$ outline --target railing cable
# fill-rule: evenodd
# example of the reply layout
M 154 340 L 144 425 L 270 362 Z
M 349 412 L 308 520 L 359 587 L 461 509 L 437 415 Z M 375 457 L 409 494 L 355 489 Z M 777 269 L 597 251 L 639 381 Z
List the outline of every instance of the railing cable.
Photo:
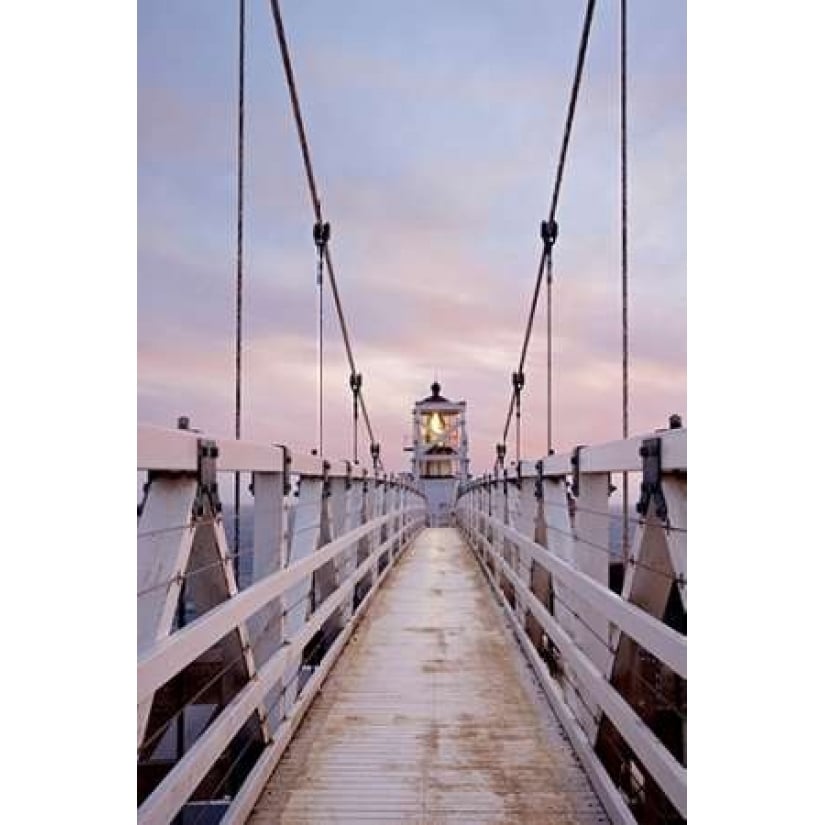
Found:
M 687 533 L 687 528 L 666 523 L 659 523 L 642 518 L 629 518 L 630 523 L 636 524 L 640 526 L 645 526 L 660 527 L 667 532 L 674 532 Z M 573 508 L 574 512 L 580 511 L 586 513 L 602 517 L 611 520 L 622 518 L 621 512 L 615 512 L 603 511 L 590 508 L 574 503 Z M 546 501 L 546 505 L 569 510 L 569 506 L 565 503 L 560 502 Z
M 611 548 L 605 546 L 569 532 L 550 524 L 546 524 L 547 528 L 571 539 L 608 554 L 612 558 L 616 555 Z M 687 585 L 687 581 L 684 577 L 672 575 L 666 571 L 647 565 L 639 560 L 635 560 L 631 558 L 626 563 L 631 566 L 636 566 L 663 577 L 669 580 L 680 584 Z
M 227 769 L 211 791 L 213 798 L 217 798 L 220 792 L 244 757 L 253 745 L 257 744 L 265 748 L 270 742 L 260 740 L 252 734 L 247 740 Z M 271 715 L 275 708 L 277 703 L 281 701 L 287 690 L 302 673 L 303 664 L 299 664 L 294 674 L 287 684 L 282 687 L 278 695 L 271 705 L 267 708 L 259 720 L 262 723 L 271 721 Z M 309 655 L 304 647 L 302 658 L 310 658 L 318 648 L 320 643 L 328 640 L 323 634 L 312 646 Z M 204 807 L 193 825 L 199 825 L 207 811 Z M 287 718 L 285 713 L 279 717 L 276 728 Z
M 194 694 L 190 697 L 161 725 L 148 737 L 142 742 L 138 749 L 139 754 L 145 754 L 155 743 L 159 741 L 175 720 L 189 707 L 196 704 L 197 700 L 202 696 L 220 679 L 229 672 L 232 667 L 243 659 L 246 653 L 245 648 L 238 655 L 226 664 Z
M 547 523 L 545 527 L 561 535 L 571 539 L 575 542 L 579 542 L 607 554 L 614 559 L 616 554 L 610 547 L 606 546 L 582 537 L 551 524 Z M 635 566 L 663 577 L 672 582 L 686 586 L 687 582 L 686 578 L 681 575 L 673 575 L 664 570 L 646 564 L 640 561 L 629 558 L 627 564 L 630 566 Z M 555 551 L 545 548 L 549 552 L 556 556 Z M 506 541 L 513 542 L 505 536 Z M 528 537 L 521 534 L 523 538 L 527 539 Z M 494 525 L 494 530 L 499 528 Z
M 551 595 L 554 603 L 558 602 L 612 655 L 616 655 L 618 651 L 613 647 L 582 617 L 578 611 L 562 599 L 557 588 L 551 586 Z M 672 711 L 685 722 L 687 718 L 679 705 L 659 688 L 644 677 L 637 669 L 633 674 L 633 678 L 641 681 L 653 692 L 663 700 L 667 708 Z M 589 704 L 577 689 L 574 683 L 565 675 L 565 679 L 576 694 L 597 726 L 600 720 L 589 711 Z M 575 637 L 570 639 L 575 647 L 587 655 Z M 530 592 L 537 596 L 531 588 Z M 508 564 L 514 574 L 512 566 Z M 643 650 L 643 646 L 638 646 Z

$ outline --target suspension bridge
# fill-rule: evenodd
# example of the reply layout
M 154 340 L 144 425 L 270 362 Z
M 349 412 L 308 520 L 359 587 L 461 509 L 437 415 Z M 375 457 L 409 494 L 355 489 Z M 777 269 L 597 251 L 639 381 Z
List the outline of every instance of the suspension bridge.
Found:
M 501 440 L 489 446 L 489 471 L 470 474 L 466 402 L 449 400 L 438 381 L 413 406 L 410 467 L 392 472 L 385 466 L 360 372 L 331 253 L 332 232 L 321 201 L 280 4 L 271 0 L 272 19 L 312 206 L 318 304 L 318 447 L 310 453 L 242 437 L 245 3 L 241 0 L 239 22 L 237 229 L 234 438 L 198 430 L 196 418 L 181 417 L 175 427 L 137 426 L 137 468 L 143 479 L 137 526 L 137 746 L 138 822 L 207 825 L 214 823 L 679 823 L 687 820 L 687 431 L 676 414 L 652 432 L 628 432 L 626 42 L 625 2 L 621 3 L 622 378 L 621 440 L 558 449 L 553 431 L 553 252 L 561 237 L 557 212 L 596 4 L 585 5 L 549 210 L 537 229 L 542 245 L 521 349 L 511 375 Z M 324 288 L 331 294 L 350 372 L 352 455 L 342 460 L 324 451 Z M 543 286 L 547 303 L 547 447 L 542 455 L 522 456 L 522 402 L 527 354 Z M 247 484 L 253 503 L 248 515 L 241 509 L 242 486 Z

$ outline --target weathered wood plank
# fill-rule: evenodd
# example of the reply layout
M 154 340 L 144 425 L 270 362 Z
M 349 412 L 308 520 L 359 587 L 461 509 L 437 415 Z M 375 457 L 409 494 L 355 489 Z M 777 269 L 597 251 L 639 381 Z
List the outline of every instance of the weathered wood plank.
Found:
M 254 809 L 248 823 L 365 822 L 439 822 L 508 823 L 550 821 L 565 825 L 608 821 L 583 771 L 512 641 L 480 571 L 456 530 L 433 528 L 423 532 L 403 557 L 330 676 Z

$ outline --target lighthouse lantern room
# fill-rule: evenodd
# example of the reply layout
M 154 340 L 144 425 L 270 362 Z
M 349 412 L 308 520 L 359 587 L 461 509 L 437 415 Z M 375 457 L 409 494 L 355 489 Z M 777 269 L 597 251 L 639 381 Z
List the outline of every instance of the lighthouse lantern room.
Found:
M 412 470 L 415 480 L 419 482 L 427 498 L 428 521 L 431 526 L 444 526 L 449 524 L 458 484 L 467 480 L 469 476 L 468 442 L 466 431 L 466 401 L 453 402 L 441 395 L 441 386 L 436 380 L 431 387 L 431 395 L 415 404 L 413 412 L 413 465 Z

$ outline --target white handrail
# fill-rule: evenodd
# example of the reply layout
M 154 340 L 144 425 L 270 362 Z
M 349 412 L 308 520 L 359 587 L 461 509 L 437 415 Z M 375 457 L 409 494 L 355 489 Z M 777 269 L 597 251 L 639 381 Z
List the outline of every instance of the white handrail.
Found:
M 137 425 L 137 469 L 178 472 L 196 472 L 198 467 L 197 449 L 199 440 L 207 439 L 215 442 L 219 452 L 216 461 L 217 470 L 223 472 L 284 472 L 285 449 L 277 444 L 246 441 L 188 430 L 167 428 L 151 425 Z M 325 473 L 323 457 L 289 452 L 289 471 L 306 476 L 321 476 Z M 325 472 L 330 477 L 351 477 L 353 481 L 366 478 L 389 480 L 386 474 L 359 468 L 355 470 L 344 461 L 330 461 Z M 421 492 L 405 478 L 393 478 L 391 483 L 409 490 L 421 496 Z
M 375 549 L 361 564 L 354 573 L 331 594 L 285 647 L 269 659 L 258 671 L 257 678 L 248 683 L 230 702 L 205 732 L 176 764 L 138 809 L 138 825 L 162 825 L 169 822 L 190 797 L 214 763 L 246 721 L 289 667 L 299 664 L 304 646 L 351 593 L 356 584 L 369 570 L 379 556 L 386 551 L 404 531 L 400 530 Z
M 626 701 L 604 677 L 575 643 L 542 603 L 512 569 L 504 558 L 494 550 L 485 537 L 479 534 L 479 538 L 496 556 L 500 568 L 535 618 L 561 651 L 563 659 L 571 665 L 579 678 L 628 743 L 679 812 L 685 817 L 687 805 L 686 771 L 650 730 Z
M 552 551 L 534 542 L 498 519 L 490 516 L 482 511 L 477 511 L 479 515 L 497 531 L 527 553 L 531 559 L 549 571 L 576 594 L 652 653 L 682 678 L 687 678 L 687 641 L 685 637 L 639 608 L 625 601 L 608 588 L 576 569 Z
M 411 508 L 406 510 L 395 510 L 388 514 L 371 520 L 327 544 L 311 555 L 262 579 L 211 610 L 188 625 L 157 642 L 139 658 L 137 668 L 138 702 L 144 701 L 185 667 L 227 634 L 275 598 L 328 562 L 352 547 L 362 537 L 401 514 L 414 512 L 422 508 Z

